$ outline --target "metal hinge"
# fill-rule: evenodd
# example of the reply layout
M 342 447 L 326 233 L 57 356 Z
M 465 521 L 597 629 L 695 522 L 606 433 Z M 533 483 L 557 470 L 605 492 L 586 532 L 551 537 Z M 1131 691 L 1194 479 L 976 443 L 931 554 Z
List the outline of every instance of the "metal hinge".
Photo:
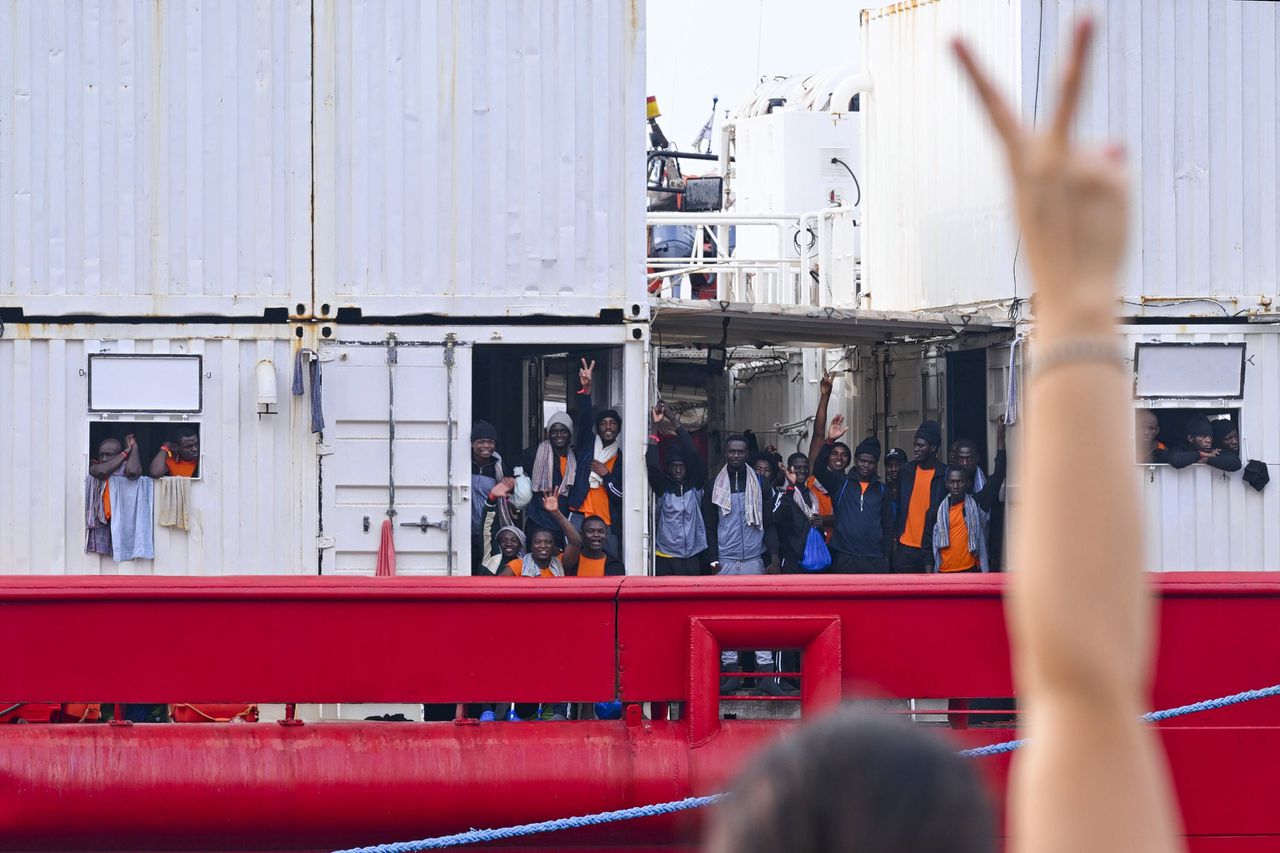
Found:
M 336 541 L 334 537 L 322 536 L 317 536 L 315 542 L 315 547 L 318 549 L 333 549 L 336 545 Z
M 318 443 L 316 446 L 316 454 L 321 457 L 331 455 L 335 452 L 334 445 L 325 443 Z

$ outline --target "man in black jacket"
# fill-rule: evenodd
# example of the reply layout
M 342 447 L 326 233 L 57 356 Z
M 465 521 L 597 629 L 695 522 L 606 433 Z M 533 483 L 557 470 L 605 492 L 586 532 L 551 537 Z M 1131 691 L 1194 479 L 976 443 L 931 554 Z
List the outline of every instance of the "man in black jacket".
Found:
M 1005 447 L 1006 427 L 1002 418 L 997 421 L 996 434 L 996 451 L 993 470 L 988 476 L 980 466 L 981 459 L 976 442 L 963 438 L 956 440 L 952 446 L 951 464 L 967 471 L 971 481 L 971 492 L 980 509 L 989 516 L 999 501 L 1000 492 L 1005 480 L 1007 471 L 1007 456 Z
M 855 447 L 853 469 L 847 474 L 831 470 L 826 463 L 833 445 L 846 431 L 843 417 L 838 415 L 831 422 L 826 440 L 815 461 L 815 474 L 830 496 L 833 504 L 834 530 L 829 546 L 831 552 L 833 573 L 887 573 L 889 569 L 888 555 L 891 549 L 895 520 L 892 514 L 888 487 L 878 479 L 876 471 L 881 451 L 879 440 L 873 436 L 864 439 Z
M 773 521 L 776 529 L 781 570 L 782 574 L 804 574 L 807 570 L 801 565 L 810 530 L 821 530 L 823 519 L 814 494 L 808 486 L 810 467 L 808 458 L 805 454 L 797 452 L 788 457 L 784 472 L 787 485 L 774 494 Z
M 1212 426 L 1204 415 L 1195 415 L 1190 418 L 1186 427 L 1186 445 L 1169 450 L 1168 457 L 1169 464 L 1174 468 L 1184 468 L 1194 464 L 1204 464 L 1226 471 L 1237 471 L 1242 467 L 1239 455 L 1223 448 L 1213 448 L 1214 436 Z
M 902 467 L 900 474 L 900 490 L 898 516 L 895 527 L 896 543 L 893 555 L 892 566 L 894 573 L 921 573 L 929 571 L 932 565 L 932 531 L 928 521 L 930 507 L 939 504 L 945 495 L 945 468 L 937 458 L 937 452 L 942 443 L 940 426 L 936 421 L 924 420 L 916 431 L 913 443 L 914 459 Z

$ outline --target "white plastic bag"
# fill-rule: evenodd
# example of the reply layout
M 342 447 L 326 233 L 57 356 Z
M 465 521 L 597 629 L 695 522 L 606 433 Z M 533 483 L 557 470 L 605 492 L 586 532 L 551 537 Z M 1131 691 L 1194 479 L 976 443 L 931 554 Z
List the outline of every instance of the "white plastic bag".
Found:
M 510 503 L 518 509 L 523 509 L 533 500 L 533 492 L 531 479 L 525 475 L 522 467 L 516 467 L 514 471 L 515 485 L 510 498 Z

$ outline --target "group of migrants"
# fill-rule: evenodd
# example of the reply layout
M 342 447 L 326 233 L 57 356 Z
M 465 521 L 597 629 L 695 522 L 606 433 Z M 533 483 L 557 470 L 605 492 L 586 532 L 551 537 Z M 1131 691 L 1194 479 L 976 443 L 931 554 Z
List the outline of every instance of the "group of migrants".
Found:
M 99 442 L 85 478 L 85 551 L 111 557 L 116 562 L 154 558 L 154 525 L 189 530 L 189 482 L 197 473 L 200 457 L 199 436 L 194 430 L 180 427 L 171 439 L 164 441 L 149 458 L 132 433 L 120 438 L 109 436 Z
M 943 444 L 939 424 L 926 419 L 915 433 L 911 456 L 896 447 L 884 456 L 884 480 L 879 475 L 882 447 L 876 436 L 865 437 L 853 449 L 842 440 L 847 432 L 843 415 L 826 422 L 833 377 L 823 377 L 810 450 L 783 458 L 771 448 L 761 450 L 751 433 L 730 435 L 724 442 L 725 464 L 712 477 L 690 434 L 661 401 L 653 407 L 645 461 L 656 504 L 655 567 L 656 575 L 738 575 L 816 572 L 847 574 L 988 572 L 995 569 L 988 543 L 990 518 L 1000 499 L 1006 468 L 1003 423 L 998 424 L 994 469 L 989 475 L 980 465 L 978 444 L 963 438 L 952 443 L 945 462 L 938 457 Z M 621 420 L 615 409 L 593 409 L 591 398 L 593 362 L 582 360 L 580 402 L 576 423 L 563 411 L 548 418 L 543 442 L 521 454 L 520 476 L 498 454 L 496 430 L 487 422 L 476 422 L 472 432 L 472 545 L 474 574 L 539 577 L 620 575 L 622 459 L 618 452 Z M 805 564 L 804 553 L 812 529 L 820 532 L 830 557 L 819 569 Z

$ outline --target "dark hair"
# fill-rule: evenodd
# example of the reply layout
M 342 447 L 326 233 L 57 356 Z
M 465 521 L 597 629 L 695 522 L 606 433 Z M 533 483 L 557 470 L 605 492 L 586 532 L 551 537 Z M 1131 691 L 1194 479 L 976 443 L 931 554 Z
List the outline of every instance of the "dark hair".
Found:
M 605 528 L 607 533 L 608 526 L 601 516 L 593 514 L 584 518 L 581 525 L 584 529 L 588 522 L 597 521 Z
M 832 443 L 832 448 L 833 452 L 837 448 L 842 448 L 846 454 L 848 454 L 852 459 L 853 453 L 849 445 L 842 441 L 837 441 Z
M 801 452 L 795 452 L 788 457 L 786 463 L 788 467 L 793 467 L 798 459 L 808 463 L 808 458 L 806 454 Z
M 952 465 L 947 467 L 944 475 L 944 479 L 949 478 L 952 473 L 958 473 L 962 475 L 967 482 L 972 482 L 973 478 L 969 471 L 964 467 L 957 465 Z
M 531 547 L 534 539 L 541 534 L 544 534 L 548 536 L 552 539 L 553 545 L 555 542 L 555 535 L 553 531 L 540 527 L 536 527 L 528 533 L 528 543 Z
M 934 734 L 900 721 L 868 717 L 847 709 L 835 713 L 784 738 L 755 758 L 735 783 L 731 797 L 718 806 L 710 850 L 749 853 L 828 853 L 847 850 L 859 853 L 990 853 L 994 848 L 995 830 L 991 807 L 973 766 L 954 752 L 954 747 Z
M 953 447 L 957 452 L 961 449 L 967 448 L 977 455 L 979 451 L 979 449 L 975 441 L 970 439 L 960 438 L 954 442 Z
M 768 463 L 772 472 L 776 469 L 776 462 L 770 454 L 758 451 L 750 454 L 747 460 L 747 464 L 754 468 L 758 462 L 763 461 Z
M 735 433 L 727 437 L 724 442 L 724 445 L 726 449 L 730 443 L 736 442 L 740 442 L 750 447 L 750 442 L 747 437 L 740 433 Z

